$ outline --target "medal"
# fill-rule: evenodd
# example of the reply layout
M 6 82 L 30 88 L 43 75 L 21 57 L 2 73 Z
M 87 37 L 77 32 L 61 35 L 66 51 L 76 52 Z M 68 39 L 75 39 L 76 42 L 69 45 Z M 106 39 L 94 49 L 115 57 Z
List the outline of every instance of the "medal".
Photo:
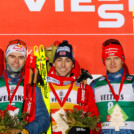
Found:
M 109 110 L 108 112 L 110 115 L 111 116 L 110 121 L 111 121 L 109 125 L 110 126 L 112 127 L 113 126 L 115 127 L 115 131 L 119 131 L 121 129 L 118 129 L 122 126 L 126 126 L 125 125 L 124 121 L 127 120 L 128 117 L 118 104 L 118 99 L 119 101 L 120 94 L 122 90 L 123 85 L 125 80 L 125 76 L 126 74 L 125 69 L 122 77 L 120 86 L 118 95 L 116 95 L 113 88 L 110 83 L 108 79 L 108 77 L 106 74 L 106 80 L 113 95 L 116 101 L 116 105 Z
M 13 117 L 16 115 L 18 115 L 19 112 L 19 108 L 13 107 L 15 106 L 8 105 L 6 109 L 7 110 L 8 110 L 9 115 Z
M 11 104 L 16 93 L 19 86 L 21 82 L 23 77 L 23 73 L 21 73 L 21 76 L 19 81 L 12 95 L 10 95 L 10 91 L 8 82 L 7 77 L 7 73 L 5 70 L 4 75 L 5 81 L 8 94 L 9 100 L 9 104 L 8 104 L 6 109 L 7 109 L 10 115 L 13 116 L 17 115 L 19 113 L 19 109 L 13 106 L 11 106 Z
M 62 108 L 53 114 L 52 115 L 53 120 L 54 119 L 56 123 L 56 127 L 54 131 L 57 132 L 61 131 L 63 133 L 61 134 L 65 134 L 65 132 L 68 128 L 68 126 L 66 122 L 65 122 L 66 120 L 67 122 L 66 113 Z
M 119 131 L 120 130 L 119 127 L 122 126 L 123 127 L 124 126 L 125 128 L 125 124 L 124 121 L 128 119 L 128 117 L 118 104 L 118 103 L 114 105 L 115 106 L 111 108 L 108 112 L 109 113 L 111 117 L 110 116 L 110 121 L 111 121 L 109 125 L 109 126 L 113 127 L 111 126 L 115 127 L 115 131 Z

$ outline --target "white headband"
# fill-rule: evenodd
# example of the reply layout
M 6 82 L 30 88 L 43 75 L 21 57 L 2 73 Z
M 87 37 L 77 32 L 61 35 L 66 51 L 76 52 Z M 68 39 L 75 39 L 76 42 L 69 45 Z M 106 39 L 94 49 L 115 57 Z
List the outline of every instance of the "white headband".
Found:
M 8 55 L 13 52 L 17 52 L 22 54 L 22 56 L 23 54 L 26 59 L 26 51 L 25 47 L 24 47 L 18 43 L 19 44 L 14 44 L 9 46 L 6 51 L 5 54 L 6 59 Z

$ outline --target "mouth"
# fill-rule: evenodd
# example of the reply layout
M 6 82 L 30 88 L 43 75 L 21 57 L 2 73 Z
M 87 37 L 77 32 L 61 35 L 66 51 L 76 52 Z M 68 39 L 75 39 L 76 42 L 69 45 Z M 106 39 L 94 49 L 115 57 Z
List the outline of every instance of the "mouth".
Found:
M 110 67 L 110 69 L 115 69 L 116 67 L 117 66 L 114 66 Z
M 11 66 L 15 69 L 18 69 L 20 67 L 17 65 L 13 65 Z
M 68 70 L 61 68 L 63 69 L 60 69 L 61 72 L 64 73 Z

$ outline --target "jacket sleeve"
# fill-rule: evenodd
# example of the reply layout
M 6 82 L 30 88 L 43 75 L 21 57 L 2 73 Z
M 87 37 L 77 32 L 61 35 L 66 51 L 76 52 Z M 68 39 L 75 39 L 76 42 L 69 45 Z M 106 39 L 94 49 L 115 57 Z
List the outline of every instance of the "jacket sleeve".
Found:
M 47 131 L 48 128 L 50 124 L 50 118 L 47 110 L 42 97 L 40 89 L 37 87 L 36 88 L 35 104 L 35 120 L 33 122 L 29 123 L 25 126 L 25 130 L 26 128 L 29 132 L 29 134 L 41 134 L 43 132 Z
M 99 116 L 99 112 L 96 104 L 95 99 L 94 93 L 92 87 L 91 87 L 88 85 L 86 85 L 86 89 L 88 89 L 88 105 L 87 103 L 89 110 L 90 113 L 91 111 L 92 116 Z M 98 122 L 97 126 L 99 129 L 99 131 L 94 131 L 96 130 L 92 131 L 91 130 L 91 134 L 99 134 L 101 130 L 101 124 L 99 123 Z
M 94 93 L 92 89 L 89 85 L 86 85 L 86 89 L 88 90 L 88 104 L 87 104 L 89 108 L 89 112 L 93 113 L 91 114 L 93 115 L 97 115 L 95 116 L 99 115 L 98 109 L 95 102 L 95 98 Z

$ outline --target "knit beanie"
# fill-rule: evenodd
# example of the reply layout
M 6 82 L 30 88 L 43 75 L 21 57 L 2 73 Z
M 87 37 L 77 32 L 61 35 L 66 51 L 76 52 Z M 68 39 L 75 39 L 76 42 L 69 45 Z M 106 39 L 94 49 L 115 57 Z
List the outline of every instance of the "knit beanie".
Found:
M 123 62 L 124 64 L 125 62 L 125 58 L 123 50 L 121 46 L 122 45 L 112 44 L 111 43 L 108 45 L 103 47 L 102 56 L 103 62 L 105 65 L 105 59 L 110 56 L 118 56 Z
M 55 60 L 60 57 L 67 57 L 71 59 L 74 64 L 75 59 L 74 61 L 74 55 L 72 49 L 72 45 L 67 43 L 69 42 L 65 40 L 63 42 L 59 44 L 54 56 L 53 60 L 53 64 Z
M 17 43 L 17 40 L 12 42 L 14 43 L 10 45 L 9 45 L 6 50 L 5 55 L 6 59 L 10 53 L 15 52 L 22 54 L 25 58 L 26 60 L 26 48 L 21 44 L 22 40 L 21 43 L 19 39 Z
M 15 52 L 19 53 L 23 55 L 26 61 L 26 51 L 27 47 L 25 43 L 25 42 L 22 41 L 17 39 L 18 40 L 14 40 L 10 41 L 5 52 L 5 57 L 6 67 L 7 71 L 11 74 L 14 74 L 15 76 L 19 75 L 19 72 L 20 74 L 22 70 L 24 66 L 24 65 L 18 68 L 19 69 L 14 69 L 9 63 L 7 59 L 8 55 L 9 55 L 13 52 Z

